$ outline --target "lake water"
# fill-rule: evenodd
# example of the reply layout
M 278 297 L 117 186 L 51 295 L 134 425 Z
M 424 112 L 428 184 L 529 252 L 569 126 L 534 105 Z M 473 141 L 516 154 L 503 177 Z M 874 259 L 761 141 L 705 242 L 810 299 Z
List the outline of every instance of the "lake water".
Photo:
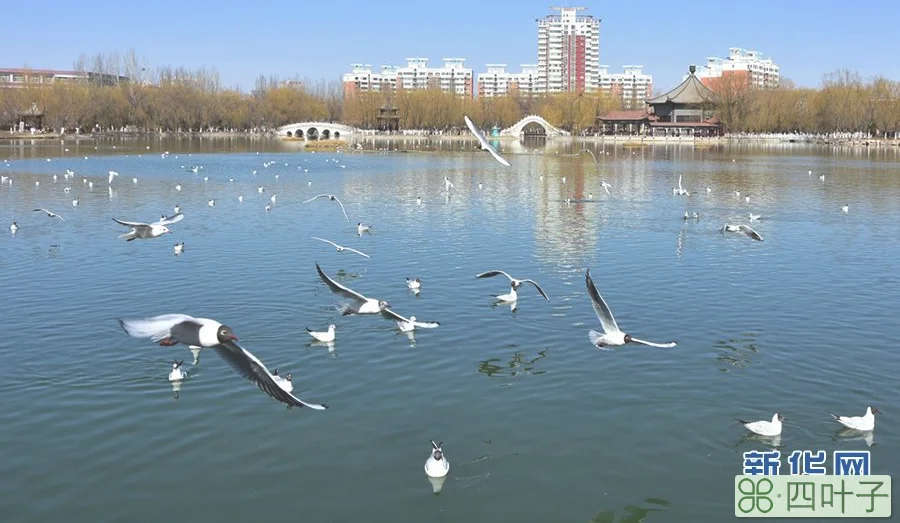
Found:
M 900 165 L 892 152 L 852 154 L 803 146 L 763 148 L 595 147 L 597 163 L 571 143 L 546 148 L 505 146 L 509 169 L 459 143 L 455 152 L 304 153 L 259 140 L 219 142 L 92 142 L 2 146 L 0 156 L 14 158 L 0 169 L 15 182 L 0 186 L 0 286 L 3 290 L 0 383 L 5 406 L 0 412 L 0 511 L 3 521 L 249 521 L 257 518 L 402 522 L 722 522 L 734 515 L 732 484 L 746 450 L 769 448 L 769 442 L 751 440 L 733 418 L 768 419 L 777 411 L 787 418 L 779 450 L 871 450 L 873 474 L 899 473 L 897 388 L 900 288 Z M 326 412 L 286 408 L 237 375 L 215 353 L 204 351 L 197 366 L 185 346 L 163 347 L 126 336 L 115 320 L 175 312 L 214 318 L 232 327 L 246 347 L 280 373 L 292 372 L 298 397 L 331 406 Z M 361 293 L 390 301 L 396 312 L 442 323 L 409 338 L 379 315 L 340 316 L 341 302 L 317 277 L 315 265 Z M 600 352 L 588 341 L 587 330 L 600 328 L 584 286 L 587 267 L 624 331 L 655 341 L 679 341 L 671 351 L 635 346 Z M 177 204 L 187 217 L 162 238 L 125 243 L 113 218 L 150 222 Z M 522 286 L 517 310 L 494 305 L 492 295 L 508 291 L 506 279 L 473 277 L 491 268 L 540 282 L 551 301 Z M 828 412 L 860 416 L 870 403 L 883 410 L 872 442 L 840 432 Z M 423 472 L 432 439 L 441 441 L 452 468 L 438 497 Z M 722 223 L 746 223 L 750 211 L 763 217 L 753 225 L 766 241 L 717 232 Z M 166 376 L 174 358 L 186 360 L 189 376 L 176 396 Z M 304 328 L 322 329 L 337 325 L 334 348 L 311 345 Z M 370 261 L 309 238 L 321 236 L 373 255 Z M 321 193 L 334 193 L 344 202 L 351 224 L 333 202 L 300 202 Z M 422 279 L 418 297 L 406 289 L 405 277 Z M 37 206 L 61 213 L 65 223 L 30 210 Z M 690 197 L 671 195 L 679 174 Z M 373 225 L 373 234 L 356 235 L 359 221 Z M 456 185 L 447 198 L 442 189 L 445 175 Z M 681 220 L 685 210 L 699 212 L 699 222 Z M 182 240 L 186 253 L 175 257 L 172 245 Z M 121 173 L 108 191 L 107 170 Z M 268 214 L 263 207 L 273 193 L 278 201 Z M 15 237 L 6 228 L 13 219 L 21 226 Z

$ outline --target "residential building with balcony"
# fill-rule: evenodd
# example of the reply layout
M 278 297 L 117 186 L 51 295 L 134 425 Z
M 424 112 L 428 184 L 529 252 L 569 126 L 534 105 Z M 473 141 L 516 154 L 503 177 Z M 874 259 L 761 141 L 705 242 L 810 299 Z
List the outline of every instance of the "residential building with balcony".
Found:
M 559 15 L 549 15 L 536 20 L 538 27 L 538 84 L 540 92 L 578 92 L 593 91 L 598 88 L 599 74 L 599 26 L 601 20 L 589 15 L 579 15 L 578 12 L 587 9 L 583 7 L 553 7 L 559 11 Z
M 610 93 L 622 101 L 622 105 L 625 110 L 638 110 L 646 107 L 646 102 L 652 95 L 652 76 L 644 73 L 642 65 L 624 65 L 622 73 L 609 73 L 609 66 L 599 65 L 599 89 Z
M 495 97 L 513 95 L 532 96 L 538 92 L 538 66 L 534 64 L 521 64 L 522 71 L 518 73 L 506 71 L 506 64 L 486 64 L 487 72 L 479 73 L 477 79 L 478 97 Z
M 17 68 L 0 68 L 0 88 L 19 88 L 27 86 L 44 86 L 59 83 L 95 83 L 103 85 L 115 85 L 129 82 L 129 77 L 100 73 L 60 70 Z
M 757 51 L 734 47 L 729 49 L 729 58 L 708 57 L 707 62 L 697 73 L 697 78 L 706 86 L 714 90 L 719 90 L 726 84 L 736 87 L 755 89 L 773 89 L 780 86 L 780 73 L 779 66 L 771 59 L 763 59 L 761 54 Z
M 381 72 L 373 72 L 371 66 L 366 64 L 352 64 L 352 71 L 343 75 L 343 81 L 345 94 L 356 92 L 397 90 L 403 89 L 410 90 L 436 89 L 471 98 L 474 94 L 474 79 L 472 69 L 465 67 L 464 58 L 443 58 L 443 67 L 428 67 L 428 58 L 407 58 L 407 65 L 398 67 L 382 66 Z

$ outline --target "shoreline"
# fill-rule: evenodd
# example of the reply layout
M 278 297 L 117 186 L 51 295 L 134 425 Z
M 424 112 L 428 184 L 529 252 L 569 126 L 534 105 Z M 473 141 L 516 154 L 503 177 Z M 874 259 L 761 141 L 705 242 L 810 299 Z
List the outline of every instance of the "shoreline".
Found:
M 900 138 L 835 138 L 794 135 L 728 135 L 717 137 L 670 137 L 593 135 L 583 136 L 570 135 L 550 138 L 544 138 L 549 142 L 585 142 L 636 147 L 656 145 L 686 145 L 701 146 L 751 144 L 819 145 L 865 149 L 874 148 L 900 148 Z M 99 141 L 113 139 L 137 139 L 146 138 L 169 139 L 227 139 L 231 138 L 285 141 L 283 137 L 272 131 L 158 132 L 143 132 L 126 131 L 77 134 L 40 133 L 39 134 L 0 132 L 0 142 L 20 142 L 27 141 L 44 142 L 48 140 L 73 141 Z M 381 141 L 475 141 L 475 137 L 469 134 L 415 134 L 416 132 L 392 134 L 376 134 L 370 130 L 341 137 L 343 141 L 351 143 L 370 140 Z M 509 141 L 522 139 L 510 136 L 488 137 L 490 141 Z M 289 140 L 307 145 L 308 140 Z

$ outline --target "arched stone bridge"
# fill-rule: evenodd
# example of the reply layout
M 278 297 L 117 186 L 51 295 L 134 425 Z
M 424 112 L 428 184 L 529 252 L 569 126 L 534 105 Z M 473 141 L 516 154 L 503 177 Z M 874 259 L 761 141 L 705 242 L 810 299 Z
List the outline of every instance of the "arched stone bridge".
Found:
M 547 137 L 566 136 L 570 135 L 569 132 L 559 129 L 553 126 L 543 118 L 537 115 L 528 115 L 512 126 L 499 132 L 501 136 L 510 136 L 519 137 L 522 133 L 526 126 L 533 125 L 539 125 L 543 128 Z
M 293 137 L 311 139 L 337 139 L 343 136 L 347 136 L 360 133 L 360 130 L 343 124 L 324 122 L 303 122 L 286 125 L 281 127 L 276 130 L 276 135 L 284 137 Z

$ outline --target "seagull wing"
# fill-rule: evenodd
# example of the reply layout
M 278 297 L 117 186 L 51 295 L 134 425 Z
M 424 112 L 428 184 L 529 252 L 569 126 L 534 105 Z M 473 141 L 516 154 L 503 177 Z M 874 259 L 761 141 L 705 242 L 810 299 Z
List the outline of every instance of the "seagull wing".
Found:
M 226 361 L 236 372 L 254 383 L 264 392 L 271 397 L 290 406 L 306 407 L 318 410 L 326 410 L 328 405 L 306 403 L 280 387 L 276 382 L 273 376 L 262 362 L 251 353 L 233 341 L 229 341 L 225 344 L 215 346 L 216 353 Z
M 586 272 L 586 285 L 588 293 L 591 298 L 593 307 L 599 319 L 605 333 L 617 332 L 621 332 L 607 304 L 598 291 L 591 277 L 588 269 Z
M 678 183 L 678 187 L 679 191 L 683 191 L 682 182 L 683 175 L 679 175 Z
M 671 348 L 676 346 L 676 342 L 661 343 L 657 343 L 643 340 L 631 337 L 631 342 L 643 345 L 660 348 Z
M 582 153 L 586 152 L 590 154 L 592 157 L 595 164 L 598 163 L 594 154 L 591 150 L 584 148 L 577 153 L 576 152 L 576 156 L 581 154 Z
M 503 271 L 499 270 L 493 270 L 487 271 L 476 275 L 476 278 L 486 278 L 496 276 L 501 274 L 507 277 L 511 282 L 513 279 L 511 276 Z
M 321 194 L 302 202 L 303 204 L 308 203 L 315 200 L 319 198 L 325 197 L 326 198 L 330 197 L 330 195 L 326 194 Z
M 353 252 L 358 254 L 366 258 L 371 258 L 371 256 L 353 248 L 348 247 L 344 247 L 344 250 Z
M 763 241 L 763 237 L 748 225 L 739 225 L 739 230 L 751 238 L 758 241 Z
M 112 219 L 121 225 L 130 227 L 135 228 L 146 228 L 150 227 L 150 224 L 139 222 L 135 222 L 125 221 L 114 218 Z
M 323 282 L 325 282 L 331 291 L 342 296 L 362 302 L 366 302 L 367 298 L 359 293 L 354 291 L 347 287 L 342 285 L 328 277 L 323 271 L 317 263 L 316 265 L 317 271 Z
M 611 193 L 608 185 L 604 185 L 603 187 L 608 194 L 609 195 L 611 195 Z
M 438 322 L 428 322 L 412 321 L 408 318 L 401 316 L 389 308 L 383 307 L 381 309 L 381 313 L 385 318 L 406 323 L 412 323 L 415 327 L 424 328 L 436 328 L 441 324 Z
M 489 153 L 500 163 L 505 166 L 509 167 L 510 163 L 505 159 L 501 156 L 499 154 L 493 146 L 489 144 L 488 149 Z
M 166 314 L 153 317 L 141 319 L 132 319 L 128 320 L 122 319 L 118 320 L 123 329 L 131 336 L 137 338 L 148 338 L 154 341 L 158 341 L 170 336 L 171 330 L 177 325 L 184 322 L 200 323 L 193 317 L 182 314 Z
M 480 144 L 482 149 L 486 150 L 500 163 L 506 166 L 510 166 L 509 162 L 499 155 L 499 154 L 480 131 L 476 127 L 469 117 L 464 115 L 464 119 L 467 126 L 476 137 Z
M 464 115 L 464 119 L 466 124 L 469 129 L 475 136 L 484 150 L 490 147 L 490 145 L 479 129 L 477 128 L 467 115 Z
M 412 323 L 414 324 L 413 325 L 418 328 L 436 328 L 440 326 L 440 323 L 435 321 L 433 322 L 424 322 L 416 321 Z
M 525 279 L 520 281 L 525 282 L 532 284 L 544 298 L 549 302 L 549 298 L 542 288 L 533 280 L 529 279 Z
M 338 248 L 342 247 L 333 242 L 322 238 L 316 237 L 311 237 L 311 239 L 312 239 L 325 242 L 328 243 L 337 248 Z
M 184 215 L 182 213 L 178 213 L 171 216 L 165 218 L 153 223 L 152 225 L 167 225 L 176 223 L 184 219 Z
M 391 320 L 404 322 L 408 323 L 410 322 L 409 318 L 404 317 L 398 314 L 389 308 L 383 306 L 380 310 L 382 315 L 386 318 Z
M 340 206 L 345 217 L 345 219 L 349 224 L 349 219 L 347 215 L 344 207 L 341 201 L 336 197 L 332 195 L 332 197 Z

